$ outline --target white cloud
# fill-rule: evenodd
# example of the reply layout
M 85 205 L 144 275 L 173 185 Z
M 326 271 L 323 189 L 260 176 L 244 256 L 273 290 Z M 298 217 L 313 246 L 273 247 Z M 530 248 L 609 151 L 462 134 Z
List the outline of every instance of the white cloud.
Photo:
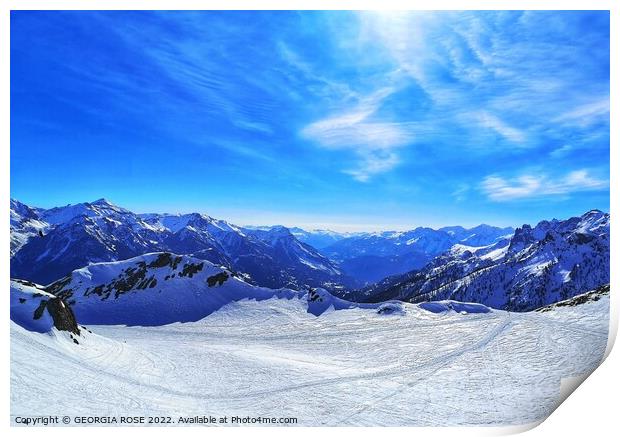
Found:
M 410 136 L 396 124 L 381 122 L 366 122 L 364 118 L 360 118 L 360 114 L 353 113 L 326 119 L 311 124 L 303 130 L 303 134 L 317 141 L 325 148 L 341 149 L 377 150 L 394 148 L 404 144 Z
M 550 156 L 554 158 L 560 158 L 565 156 L 574 151 L 575 147 L 574 146 L 569 144 L 566 144 L 562 146 L 558 148 L 557 148 L 550 152 Z
M 558 116 L 554 121 L 557 122 L 568 122 L 576 124 L 580 126 L 587 126 L 595 122 L 606 118 L 609 119 L 610 107 L 609 96 L 604 97 L 577 107 Z
M 356 107 L 348 111 L 311 123 L 302 130 L 302 135 L 317 142 L 321 147 L 336 150 L 350 150 L 354 152 L 358 160 L 356 168 L 343 171 L 361 182 L 366 182 L 374 175 L 386 172 L 390 170 L 400 162 L 399 158 L 395 150 L 405 145 L 412 139 L 412 135 L 406 124 L 370 120 L 383 100 L 393 92 L 393 88 L 385 87 L 367 97 L 362 99 Z
M 494 115 L 486 111 L 480 111 L 476 116 L 478 123 L 483 127 L 494 131 L 508 140 L 515 143 L 524 143 L 526 139 L 526 134 L 522 131 L 509 125 Z
M 372 151 L 363 152 L 363 156 L 358 168 L 349 170 L 344 170 L 344 173 L 351 175 L 355 179 L 360 182 L 366 182 L 374 175 L 382 173 L 390 170 L 397 165 L 400 161 L 397 155 L 394 152 Z
M 284 42 L 280 40 L 277 45 L 280 56 L 286 62 L 295 70 L 294 74 L 300 75 L 307 80 L 319 83 L 323 85 L 314 89 L 317 93 L 330 100 L 339 101 L 359 98 L 358 94 L 351 89 L 348 83 L 335 80 L 327 77 L 321 73 L 321 69 L 316 67 L 312 63 L 307 61 Z M 292 89 L 288 93 L 296 93 Z M 290 75 L 293 73 L 283 72 L 285 74 Z
M 455 200 L 457 202 L 461 202 L 465 200 L 466 200 L 468 192 L 469 192 L 471 187 L 467 184 L 463 183 L 458 186 L 451 194 L 451 195 Z
M 506 179 L 496 175 L 487 176 L 482 183 L 481 187 L 490 200 L 497 201 L 506 201 L 529 198 L 534 198 L 555 195 L 564 195 L 576 192 L 593 191 L 608 188 L 610 182 L 591 176 L 587 170 L 582 169 L 571 172 L 562 177 L 554 179 L 544 174 L 538 175 L 528 174 L 517 177 L 518 178 Z

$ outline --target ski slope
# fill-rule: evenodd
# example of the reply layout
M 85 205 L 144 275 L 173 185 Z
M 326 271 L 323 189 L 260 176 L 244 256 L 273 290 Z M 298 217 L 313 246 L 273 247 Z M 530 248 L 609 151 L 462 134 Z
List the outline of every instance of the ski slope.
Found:
M 421 426 L 526 424 L 543 418 L 555 407 L 561 378 L 591 372 L 599 363 L 605 351 L 608 329 L 609 297 L 604 295 L 600 300 L 579 305 L 553 308 L 546 312 L 512 313 L 496 310 L 465 312 L 453 303 L 434 307 L 432 312 L 412 304 L 404 304 L 396 311 L 380 311 L 376 308 L 329 310 L 317 317 L 307 312 L 307 308 L 300 299 L 244 300 L 228 304 L 200 321 L 159 326 L 88 326 L 92 333 L 83 329 L 79 346 L 70 341 L 69 334 L 52 329 L 47 335 L 28 331 L 13 322 L 11 329 L 11 415 L 101 415 L 187 416 L 191 415 L 297 417 L 301 426 L 324 425 L 417 425 Z

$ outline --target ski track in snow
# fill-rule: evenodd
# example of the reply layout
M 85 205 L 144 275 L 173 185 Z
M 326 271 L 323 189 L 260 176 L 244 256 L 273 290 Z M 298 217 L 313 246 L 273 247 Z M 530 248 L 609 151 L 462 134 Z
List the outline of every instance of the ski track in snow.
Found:
M 38 334 L 11 324 L 11 416 L 23 415 L 130 415 L 157 416 L 230 415 L 298 418 L 298 425 L 413 425 L 424 426 L 463 425 L 504 425 L 530 423 L 544 418 L 555 406 L 562 378 L 592 372 L 601 361 L 607 343 L 609 300 L 607 296 L 596 302 L 539 313 L 510 313 L 496 310 L 485 314 L 431 313 L 406 303 L 406 315 L 378 315 L 374 310 L 354 309 L 328 312 L 319 317 L 308 314 L 298 300 L 243 301 L 230 304 L 200 321 L 153 327 L 89 326 L 93 333 L 85 332 L 76 346 L 65 333 Z

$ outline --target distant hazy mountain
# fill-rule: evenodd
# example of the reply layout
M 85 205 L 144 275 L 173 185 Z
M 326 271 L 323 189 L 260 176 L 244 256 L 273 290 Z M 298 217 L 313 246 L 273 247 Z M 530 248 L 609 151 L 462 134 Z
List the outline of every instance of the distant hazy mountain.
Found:
M 341 233 L 333 231 L 317 229 L 308 231 L 302 229 L 298 227 L 293 227 L 289 229 L 293 235 L 299 240 L 315 248 L 320 250 L 333 244 L 343 239 L 356 234 L 350 233 Z
M 322 253 L 335 260 L 340 262 L 343 270 L 347 274 L 363 282 L 373 283 L 389 276 L 421 268 L 436 256 L 444 252 L 457 243 L 466 244 L 473 246 L 482 246 L 490 244 L 514 232 L 513 228 L 499 228 L 487 225 L 481 225 L 474 228 L 468 229 L 459 226 L 437 229 L 420 227 L 409 231 L 397 232 L 363 233 L 341 239 L 335 243 L 322 249 Z
M 333 244 L 343 239 L 368 234 L 364 232 L 338 232 L 330 230 L 321 229 L 305 230 L 299 227 L 290 227 L 288 229 L 298 240 L 311 246 L 316 249 L 320 250 Z M 244 229 L 251 230 L 263 230 L 263 231 L 281 227 L 280 225 L 275 225 L 271 226 L 244 226 Z
M 456 245 L 420 270 L 389 278 L 349 296 L 354 299 L 375 302 L 391 299 L 397 299 L 412 302 L 434 301 L 447 299 L 481 303 L 494 308 L 516 311 L 527 311 L 570 298 L 608 283 L 610 276 L 609 214 L 594 209 L 582 216 L 560 221 L 543 221 L 534 227 L 524 225 L 516 230 L 513 237 L 484 247 Z

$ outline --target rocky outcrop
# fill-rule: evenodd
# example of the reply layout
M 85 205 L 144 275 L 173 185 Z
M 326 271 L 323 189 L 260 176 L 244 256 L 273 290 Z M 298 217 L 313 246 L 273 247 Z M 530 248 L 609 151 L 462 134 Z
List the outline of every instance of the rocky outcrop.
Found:
M 10 295 L 10 316 L 13 321 L 28 330 L 38 332 L 49 332 L 53 327 L 60 331 L 67 331 L 78 336 L 80 335 L 80 329 L 75 316 L 69 305 L 63 298 L 54 295 L 47 291 L 44 287 L 29 281 L 19 280 L 11 280 Z
M 62 331 L 68 331 L 78 335 L 80 335 L 80 330 L 74 314 L 69 305 L 67 305 L 61 298 L 51 298 L 47 303 L 47 309 L 53 320 L 55 328 Z

